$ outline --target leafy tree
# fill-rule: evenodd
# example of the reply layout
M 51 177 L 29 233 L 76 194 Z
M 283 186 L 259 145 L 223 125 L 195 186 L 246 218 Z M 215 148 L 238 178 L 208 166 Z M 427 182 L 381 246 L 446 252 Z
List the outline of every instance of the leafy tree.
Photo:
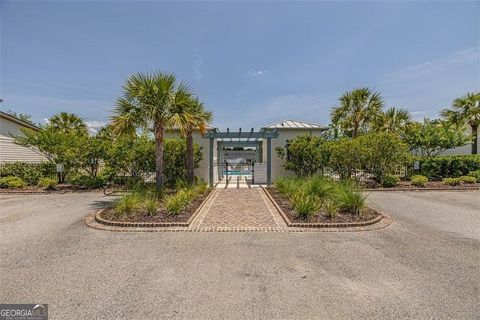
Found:
M 395 174 L 402 168 L 412 160 L 408 145 L 400 139 L 399 135 L 391 132 L 385 132 L 383 133 L 370 133 L 362 136 L 357 139 L 359 146 L 362 150 L 361 167 L 370 173 L 372 173 L 377 181 L 382 184 L 387 176 Z
M 370 128 L 376 119 L 381 113 L 384 104 L 383 100 L 378 92 L 372 92 L 370 89 L 366 88 L 360 88 L 349 92 L 345 92 L 339 99 L 340 104 L 332 109 L 331 114 L 331 120 L 334 125 L 339 127 L 348 135 L 354 138 L 358 137 L 361 131 L 365 132 Z
M 430 120 L 426 118 L 423 123 L 415 123 L 409 126 L 404 137 L 404 141 L 409 145 L 411 150 L 419 150 L 421 156 L 427 158 L 436 156 L 448 149 L 462 146 L 469 140 L 464 133 L 463 129 L 449 122 L 440 120 Z
M 117 100 L 117 106 L 114 111 L 114 115 L 112 119 L 113 126 L 117 132 L 125 133 L 127 132 L 131 133 L 140 128 L 144 128 L 153 132 L 155 139 L 155 152 L 156 184 L 157 190 L 163 189 L 164 179 L 163 157 L 164 147 L 164 130 L 168 125 L 171 114 L 172 107 L 179 104 L 183 104 L 187 103 L 191 95 L 187 85 L 183 83 L 177 85 L 175 75 L 157 72 L 150 74 L 134 74 L 128 79 L 123 87 L 124 95 Z
M 380 115 L 375 122 L 375 128 L 377 131 L 392 132 L 403 132 L 408 125 L 412 123 L 412 119 L 410 114 L 407 109 L 399 108 L 395 108 L 393 107 L 380 114 Z
M 328 147 L 330 155 L 329 164 L 331 168 L 334 172 L 338 173 L 341 179 L 349 179 L 355 174 L 356 170 L 362 168 L 362 162 L 365 156 L 364 155 L 365 150 L 361 146 L 357 139 L 341 138 L 341 139 L 333 141 L 328 144 Z
M 472 139 L 471 154 L 478 154 L 477 145 L 478 147 L 478 130 L 480 123 L 480 92 L 474 93 L 468 93 L 464 96 L 456 99 L 453 101 L 451 109 L 446 109 L 442 111 L 442 115 L 449 121 L 455 124 L 458 124 L 462 126 L 466 123 L 470 126 L 472 133 Z
M 190 97 L 187 103 L 175 103 L 172 109 L 172 115 L 169 121 L 169 125 L 172 127 L 178 128 L 183 136 L 186 137 L 186 157 L 187 179 L 187 183 L 193 184 L 195 179 L 194 172 L 194 160 L 193 133 L 196 129 L 202 134 L 205 132 L 208 124 L 212 118 L 212 113 L 205 110 L 203 103 L 196 97 Z
M 321 151 L 323 150 L 322 146 L 325 142 L 323 139 L 315 136 L 307 135 L 299 136 L 292 140 L 289 140 L 285 148 L 277 147 L 276 151 L 280 158 L 286 159 L 284 166 L 286 170 L 293 171 L 298 177 L 305 177 L 313 175 L 326 166 L 328 159 L 326 159 L 327 154 Z

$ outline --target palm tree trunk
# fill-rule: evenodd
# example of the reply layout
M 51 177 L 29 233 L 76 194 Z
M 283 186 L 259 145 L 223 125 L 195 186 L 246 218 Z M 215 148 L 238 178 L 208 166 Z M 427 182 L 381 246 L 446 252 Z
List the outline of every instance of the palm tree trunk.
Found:
M 356 120 L 354 123 L 352 134 L 352 138 L 356 138 L 358 134 L 359 124 Z
M 192 132 L 188 132 L 186 136 L 186 159 L 187 177 L 187 181 L 189 184 L 193 184 L 195 179 L 194 170 L 194 154 L 193 137 Z
M 159 125 L 155 125 L 155 130 L 156 152 L 155 169 L 156 173 L 156 187 L 157 191 L 161 191 L 163 188 L 164 183 L 163 170 L 163 138 L 164 140 L 163 133 L 163 126 Z
M 475 126 L 471 126 L 472 130 L 472 135 L 473 141 L 471 151 L 472 154 L 478 154 L 477 145 L 478 147 L 478 125 L 473 125 Z

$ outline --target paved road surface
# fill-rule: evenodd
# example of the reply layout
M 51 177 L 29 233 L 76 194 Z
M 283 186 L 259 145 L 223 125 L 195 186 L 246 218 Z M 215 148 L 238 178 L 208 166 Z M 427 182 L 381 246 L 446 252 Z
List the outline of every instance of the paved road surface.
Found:
M 480 312 L 480 192 L 432 192 L 428 193 L 372 193 L 369 198 L 372 205 L 389 213 L 395 220 L 387 229 L 356 233 L 119 233 L 91 229 L 84 225 L 85 214 L 103 205 L 106 199 L 98 193 L 51 195 L 0 196 L 0 302 L 21 303 L 49 303 L 50 319 L 333 319 L 478 319 Z

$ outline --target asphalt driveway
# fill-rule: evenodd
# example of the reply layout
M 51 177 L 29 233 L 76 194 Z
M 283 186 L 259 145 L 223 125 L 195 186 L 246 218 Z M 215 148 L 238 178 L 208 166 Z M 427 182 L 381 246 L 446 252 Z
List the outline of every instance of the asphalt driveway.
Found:
M 402 193 L 371 193 L 369 200 L 372 205 L 390 214 L 395 221 L 389 228 L 374 231 L 345 233 L 120 233 L 96 230 L 84 226 L 85 215 L 103 205 L 106 198 L 99 193 L 52 195 L 0 195 L 0 303 L 49 303 L 50 319 L 157 319 L 168 318 L 191 319 L 479 319 L 480 308 L 480 192 L 408 192 Z

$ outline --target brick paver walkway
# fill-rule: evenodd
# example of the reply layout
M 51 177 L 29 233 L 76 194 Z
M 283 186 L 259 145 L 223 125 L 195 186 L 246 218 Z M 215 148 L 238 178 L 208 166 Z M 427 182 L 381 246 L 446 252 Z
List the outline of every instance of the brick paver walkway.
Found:
M 271 228 L 286 227 L 285 223 L 273 206 L 261 188 L 245 189 L 219 189 L 217 188 L 209 204 L 208 202 L 192 226 L 203 228 L 207 227 L 220 228 L 224 227 L 229 228 L 247 228 L 251 227 L 258 228 Z

